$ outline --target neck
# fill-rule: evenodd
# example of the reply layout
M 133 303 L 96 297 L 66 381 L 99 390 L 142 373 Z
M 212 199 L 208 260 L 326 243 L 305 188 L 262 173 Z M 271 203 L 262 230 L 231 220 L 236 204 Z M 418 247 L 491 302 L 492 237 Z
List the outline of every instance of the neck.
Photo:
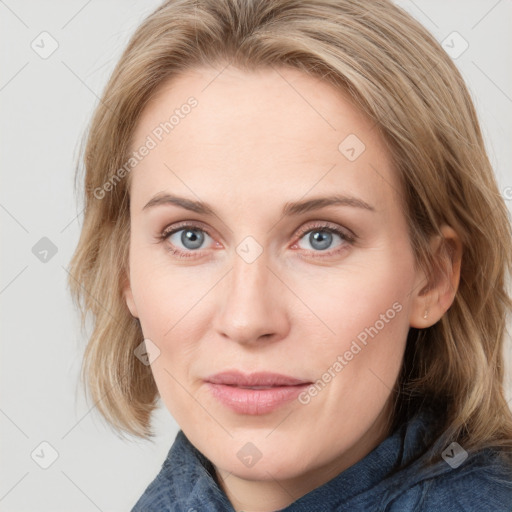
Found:
M 281 480 L 272 479 L 264 480 L 249 480 L 238 477 L 234 474 L 217 467 L 215 469 L 218 483 L 236 511 L 253 512 L 270 512 L 284 508 L 288 506 L 306 494 L 326 483 L 363 458 L 369 453 L 389 435 L 391 413 L 390 408 L 390 402 L 381 412 L 373 424 L 358 441 L 358 443 L 327 463 L 319 467 L 315 467 L 295 477 Z

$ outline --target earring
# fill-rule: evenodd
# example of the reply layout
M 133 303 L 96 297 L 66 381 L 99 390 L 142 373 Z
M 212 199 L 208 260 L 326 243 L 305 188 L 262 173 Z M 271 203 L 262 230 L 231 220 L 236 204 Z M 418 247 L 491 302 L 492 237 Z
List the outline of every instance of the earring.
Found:
M 425 310 L 425 312 L 423 316 L 424 319 L 427 319 L 428 314 L 428 310 Z

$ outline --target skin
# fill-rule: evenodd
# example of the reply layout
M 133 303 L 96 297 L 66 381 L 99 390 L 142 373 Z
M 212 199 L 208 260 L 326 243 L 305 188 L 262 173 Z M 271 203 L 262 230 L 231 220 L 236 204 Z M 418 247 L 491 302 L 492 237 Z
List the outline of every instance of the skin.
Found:
M 223 70 L 204 67 L 189 71 L 162 85 L 144 110 L 134 133 L 133 148 L 141 146 L 149 134 L 192 95 L 199 103 L 134 169 L 130 176 L 131 253 L 124 298 L 132 315 L 140 319 L 143 334 L 161 350 L 151 367 L 162 400 L 190 441 L 214 464 L 219 484 L 237 511 L 267 511 L 283 508 L 360 460 L 388 436 L 394 385 L 401 366 L 409 327 L 425 328 L 437 322 L 451 305 L 458 285 L 461 247 L 455 231 L 443 225 L 443 234 L 452 248 L 452 260 L 444 263 L 447 273 L 426 289 L 425 273 L 416 268 L 407 230 L 407 220 L 399 205 L 402 198 L 399 183 L 386 148 L 376 129 L 337 88 L 294 69 L 242 71 L 230 66 Z M 232 411 L 212 397 L 203 380 L 207 376 L 224 370 L 271 371 L 315 382 L 351 347 L 351 342 L 397 302 L 402 308 L 306 406 L 295 400 L 270 413 L 252 417 Z M 374 211 L 347 205 L 331 205 L 315 211 L 283 217 L 280 213 L 285 203 L 335 194 L 352 195 L 370 204 Z M 198 213 L 170 204 L 142 209 L 156 195 L 165 192 L 210 204 L 216 215 Z M 180 231 L 166 239 L 158 238 L 165 228 L 183 221 L 194 222 L 207 233 L 199 250 L 183 244 Z M 318 221 L 356 235 L 352 243 L 335 234 L 323 252 L 309 235 L 326 235 Z M 347 159 L 337 147 L 350 134 L 355 134 L 367 147 L 354 162 Z M 237 246 L 250 235 L 263 251 L 251 264 L 237 254 Z M 250 441 L 263 454 L 256 464 L 247 468 L 236 455 Z M 182 259 L 168 250 L 173 247 L 193 256 Z M 440 246 L 438 239 L 432 240 L 434 250 Z

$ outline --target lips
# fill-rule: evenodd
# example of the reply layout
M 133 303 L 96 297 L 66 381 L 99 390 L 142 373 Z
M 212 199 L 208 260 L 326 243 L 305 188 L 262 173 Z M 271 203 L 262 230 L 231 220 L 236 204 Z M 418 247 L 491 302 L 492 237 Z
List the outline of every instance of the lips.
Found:
M 215 384 L 221 384 L 242 387 L 259 387 L 266 388 L 280 386 L 291 386 L 309 383 L 309 382 L 295 378 L 275 373 L 262 372 L 247 374 L 237 371 L 229 371 L 216 374 L 205 379 L 208 382 Z
M 256 415 L 267 414 L 286 404 L 298 396 L 312 382 L 276 373 L 262 372 L 247 374 L 237 371 L 227 371 L 207 377 L 205 382 L 212 395 L 224 405 L 240 414 Z

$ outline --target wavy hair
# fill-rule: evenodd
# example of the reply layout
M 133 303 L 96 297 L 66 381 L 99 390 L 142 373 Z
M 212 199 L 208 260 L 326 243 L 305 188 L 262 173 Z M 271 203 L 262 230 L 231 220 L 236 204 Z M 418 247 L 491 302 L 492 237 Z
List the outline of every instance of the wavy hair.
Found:
M 193 67 L 231 64 L 243 70 L 287 66 L 322 79 L 349 94 L 357 107 L 371 120 L 384 139 L 403 188 L 403 206 L 416 263 L 425 270 L 430 279 L 435 279 L 437 265 L 429 245 L 432 235 L 441 235 L 440 226 L 447 223 L 458 233 L 463 245 L 460 282 L 453 304 L 437 323 L 425 329 L 410 328 L 402 369 L 397 383 L 393 421 L 395 425 L 426 405 L 435 405 L 442 420 L 435 438 L 439 447 L 456 440 L 468 451 L 494 446 L 512 452 L 512 415 L 504 394 L 504 344 L 507 318 L 512 306 L 507 287 L 512 264 L 512 234 L 507 208 L 499 192 L 470 95 L 459 71 L 440 45 L 424 27 L 390 0 L 167 0 L 140 24 L 119 60 L 97 106 L 80 156 L 84 177 L 77 171 L 76 179 L 83 183 L 84 215 L 80 238 L 69 267 L 69 284 L 73 300 L 80 309 L 83 327 L 89 314 L 93 323 L 83 361 L 82 378 L 98 409 L 117 432 L 151 439 L 151 413 L 157 405 L 158 392 L 149 367 L 139 362 L 133 351 L 144 340 L 139 321 L 131 316 L 124 299 L 123 288 L 127 278 L 130 230 L 129 196 L 130 174 L 120 180 L 119 173 L 130 156 L 132 134 L 143 109 L 162 83 Z M 106 182 L 116 183 L 104 192 Z

